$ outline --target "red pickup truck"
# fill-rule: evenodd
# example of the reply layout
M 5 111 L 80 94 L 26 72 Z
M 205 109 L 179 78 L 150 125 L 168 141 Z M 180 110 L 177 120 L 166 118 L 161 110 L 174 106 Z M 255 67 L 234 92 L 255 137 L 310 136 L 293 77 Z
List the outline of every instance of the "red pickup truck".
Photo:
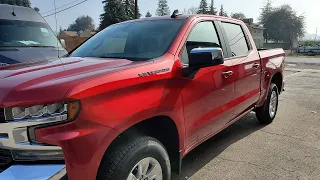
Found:
M 276 115 L 278 104 L 278 96 L 283 90 L 284 51 L 280 49 L 258 51 L 245 24 L 241 21 L 224 17 L 205 15 L 196 15 L 188 16 L 174 14 L 170 17 L 158 17 L 135 20 L 112 25 L 91 38 L 64 58 L 46 61 L 5 66 L 0 68 L 0 164 L 1 169 L 0 179 L 11 176 L 27 178 L 32 171 L 40 177 L 54 178 L 66 176 L 72 180 L 89 179 L 118 180 L 132 179 L 149 180 L 169 180 L 172 172 L 180 172 L 183 157 L 196 147 L 250 112 L 255 111 L 259 121 L 264 124 L 271 123 Z

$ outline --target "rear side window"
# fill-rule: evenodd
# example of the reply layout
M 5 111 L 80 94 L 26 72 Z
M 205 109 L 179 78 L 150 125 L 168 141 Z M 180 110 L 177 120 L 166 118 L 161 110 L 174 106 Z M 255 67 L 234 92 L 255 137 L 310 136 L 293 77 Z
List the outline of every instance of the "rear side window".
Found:
M 222 22 L 223 23 L 221 23 L 226 33 L 227 38 L 232 52 L 232 56 L 240 56 L 247 55 L 249 50 L 248 45 L 246 40 L 245 35 L 240 25 Z
M 189 59 L 188 57 L 192 49 L 202 47 L 202 48 L 209 47 L 221 47 L 220 44 L 216 30 L 214 25 L 213 22 L 209 21 L 204 21 L 206 22 L 201 22 L 194 26 L 194 27 L 189 35 L 185 46 L 181 54 L 181 61 L 184 65 L 189 63 Z

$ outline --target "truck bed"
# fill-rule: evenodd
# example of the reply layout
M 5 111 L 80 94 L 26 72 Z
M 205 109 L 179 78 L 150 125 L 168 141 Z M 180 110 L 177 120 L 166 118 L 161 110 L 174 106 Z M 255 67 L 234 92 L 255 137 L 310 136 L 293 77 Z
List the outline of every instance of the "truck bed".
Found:
M 268 59 L 273 57 L 284 56 L 285 56 L 285 53 L 283 49 L 279 48 L 277 49 L 262 50 L 258 51 L 259 54 L 261 59 L 266 59 L 266 58 Z

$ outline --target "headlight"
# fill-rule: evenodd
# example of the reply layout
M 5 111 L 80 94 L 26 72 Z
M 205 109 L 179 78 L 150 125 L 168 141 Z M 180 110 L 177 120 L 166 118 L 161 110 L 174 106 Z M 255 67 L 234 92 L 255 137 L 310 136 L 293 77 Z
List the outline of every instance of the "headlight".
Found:
M 47 119 L 54 120 L 54 117 L 56 117 L 60 115 L 66 115 L 68 120 L 73 120 L 78 113 L 80 108 L 80 105 L 78 101 L 74 101 L 76 102 L 66 103 L 59 103 L 42 105 L 38 105 L 26 107 L 5 108 L 5 118 L 7 121 L 14 120 L 30 120 Z M 60 117 L 56 120 L 61 121 Z M 67 119 L 62 119 L 65 120 Z

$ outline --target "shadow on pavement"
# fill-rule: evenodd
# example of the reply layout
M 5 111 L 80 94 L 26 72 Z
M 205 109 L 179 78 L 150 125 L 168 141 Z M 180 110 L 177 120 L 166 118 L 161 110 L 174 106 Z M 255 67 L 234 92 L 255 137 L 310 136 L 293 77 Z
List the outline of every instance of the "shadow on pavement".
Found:
M 189 153 L 183 160 L 182 164 L 182 171 L 180 175 L 174 174 L 173 173 L 172 180 L 185 180 L 187 176 L 188 178 L 193 176 L 193 175 L 216 157 L 232 144 L 246 137 L 252 133 L 264 127 L 264 126 L 260 125 L 257 120 L 254 113 L 250 113 L 241 119 L 237 122 L 215 136 L 202 144 Z

